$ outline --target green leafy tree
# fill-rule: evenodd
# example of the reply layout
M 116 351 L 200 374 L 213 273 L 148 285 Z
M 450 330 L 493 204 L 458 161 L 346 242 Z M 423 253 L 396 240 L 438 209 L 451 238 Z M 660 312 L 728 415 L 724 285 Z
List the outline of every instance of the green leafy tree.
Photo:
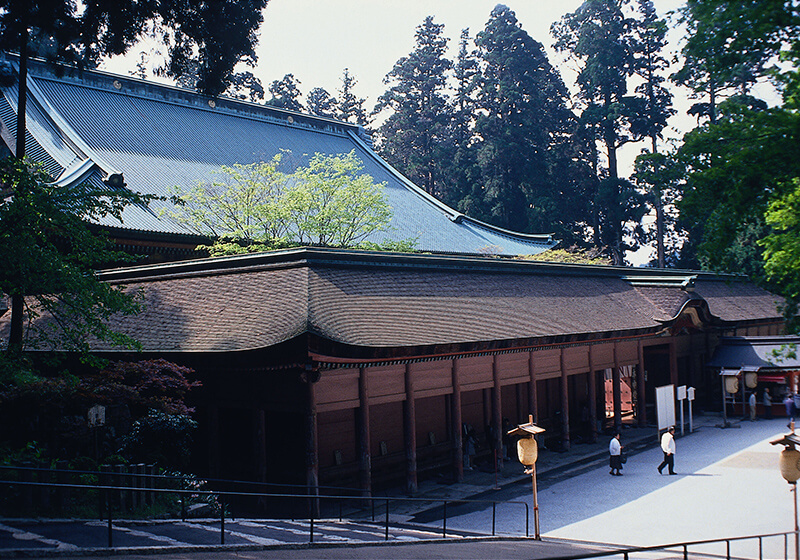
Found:
M 390 114 L 379 128 L 380 154 L 413 182 L 431 194 L 439 196 L 442 190 L 440 164 L 443 155 L 441 147 L 448 139 L 449 106 L 446 94 L 448 76 L 453 63 L 444 57 L 448 39 L 442 36 L 443 25 L 434 23 L 432 16 L 428 16 L 416 30 L 414 50 L 407 56 L 398 60 L 383 82 L 392 85 L 379 99 L 374 112 L 390 110 Z
M 215 255 L 262 251 L 295 244 L 313 244 L 348 247 L 356 246 L 367 237 L 386 228 L 392 216 L 382 184 L 376 184 L 370 176 L 362 173 L 363 165 L 354 152 L 337 155 L 314 154 L 306 166 L 299 167 L 291 173 L 281 170 L 282 154 L 267 162 L 221 168 L 219 180 L 199 184 L 189 189 L 175 188 L 172 193 L 181 202 L 172 216 L 195 232 L 218 239 L 213 246 L 204 248 Z M 409 250 L 414 244 L 410 242 L 371 244 L 364 248 L 390 250 Z
M 475 146 L 480 177 L 473 194 L 477 209 L 484 210 L 479 216 L 501 227 L 521 231 L 554 231 L 568 242 L 580 234 L 576 231 L 586 216 L 575 164 L 576 146 L 572 141 L 578 123 L 568 107 L 569 95 L 561 77 L 548 61 L 542 45 L 529 36 L 521 27 L 513 11 L 499 4 L 492 12 L 485 29 L 478 34 L 476 41 L 481 68 L 477 81 L 475 129 Z
M 361 173 L 363 166 L 353 151 L 347 154 L 333 156 L 316 153 L 306 166 L 298 168 L 293 175 L 293 180 L 286 190 L 284 201 L 290 233 L 301 243 L 341 247 L 353 246 L 373 233 L 387 228 L 392 215 L 382 184 L 375 184 L 371 176 Z
M 19 53 L 18 85 L 15 157 L 23 162 L 25 155 L 28 59 L 32 52 L 48 60 L 74 62 L 81 67 L 94 67 L 101 57 L 124 53 L 144 35 L 159 31 L 158 35 L 167 46 L 169 54 L 163 71 L 170 76 L 178 77 L 191 65 L 197 65 L 197 89 L 213 95 L 224 91 L 234 66 L 240 62 L 255 64 L 256 30 L 262 21 L 262 12 L 268 0 L 247 0 L 233 3 L 225 0 L 142 2 L 131 0 L 80 3 L 64 0 L 54 0 L 47 2 L 25 2 L 0 0 L 0 50 Z M 10 291 L 12 310 L 9 350 L 17 353 L 22 347 L 22 324 L 26 306 L 19 289 Z M 92 212 L 78 204 L 77 211 Z M 13 189 L 21 177 L 9 183 Z M 110 198 L 120 197 L 115 191 Z M 20 233 L 20 237 L 33 234 Z
M 771 59 L 779 53 L 787 40 L 796 40 L 798 29 L 798 9 L 795 3 L 784 0 L 751 0 L 736 2 L 729 2 L 725 0 L 689 0 L 679 11 L 679 22 L 687 27 L 686 39 L 681 52 L 684 65 L 673 75 L 673 81 L 689 87 L 706 101 L 695 105 L 689 113 L 708 118 L 713 123 L 717 118 L 718 106 L 722 96 L 733 94 L 746 95 L 754 83 L 765 74 L 764 69 Z
M 236 240 L 246 246 L 256 243 L 280 243 L 285 240 L 288 231 L 283 203 L 284 187 L 288 177 L 281 169 L 282 154 L 278 154 L 270 161 L 243 165 L 223 166 L 217 174 L 218 179 L 210 182 L 200 182 L 190 188 L 173 187 L 172 192 L 180 204 L 169 214 L 175 219 L 197 233 L 211 237 Z
M 601 229 L 595 233 L 595 241 L 606 244 L 616 265 L 624 264 L 624 251 L 636 247 L 627 245 L 625 233 L 637 233 L 626 229 L 626 223 L 636 223 L 642 212 L 643 199 L 638 198 L 628 182 L 620 178 L 617 152 L 626 143 L 638 141 L 648 132 L 647 119 L 642 118 L 645 108 L 645 100 L 638 96 L 629 95 L 629 79 L 638 69 L 637 52 L 639 45 L 636 32 L 641 26 L 625 11 L 629 0 L 587 0 L 574 12 L 566 15 L 552 26 L 556 49 L 566 53 L 580 64 L 577 80 L 580 101 L 585 105 L 581 118 L 588 130 L 592 130 L 604 147 L 608 165 L 607 177 L 600 177 L 595 205 L 596 223 Z M 605 206 L 625 202 L 625 212 L 620 212 L 618 207 Z
M 800 162 L 796 156 L 800 151 L 800 114 L 780 108 L 769 109 L 763 104 L 754 103 L 752 99 L 733 97 L 719 106 L 720 113 L 716 123 L 709 123 L 686 134 L 679 154 L 687 170 L 683 198 L 679 203 L 680 219 L 689 233 L 689 242 L 696 248 L 698 263 L 704 268 L 745 273 L 758 282 L 763 280 L 762 254 L 757 242 L 767 234 L 765 214 L 770 203 L 786 195 L 785 190 L 794 178 L 800 177 Z
M 358 82 L 350 73 L 348 68 L 344 68 L 341 80 L 341 85 L 338 98 L 336 117 L 340 120 L 357 124 L 361 126 L 366 127 L 370 125 L 370 121 L 369 116 L 364 106 L 366 100 L 357 96 L 353 91 Z
M 764 217 L 771 232 L 758 242 L 763 248 L 764 268 L 768 280 L 778 287 L 779 291 L 786 299 L 784 314 L 787 319 L 787 331 L 797 333 L 800 329 L 800 318 L 798 314 L 798 303 L 800 303 L 800 179 L 794 178 L 787 187 L 786 192 L 783 196 L 771 202 Z
M 290 73 L 285 75 L 282 79 L 273 81 L 269 87 L 268 90 L 272 97 L 267 103 L 267 105 L 295 111 L 301 111 L 303 107 L 300 101 L 302 95 L 299 89 L 300 82 Z
M 55 345 L 88 353 L 88 341 L 92 336 L 128 346 L 134 345 L 134 341 L 110 329 L 105 321 L 114 313 L 132 314 L 138 310 L 138 301 L 135 294 L 126 294 L 123 289 L 99 281 L 94 271 L 101 266 L 126 261 L 126 255 L 116 250 L 107 238 L 94 232 L 89 223 L 108 216 L 120 219 L 125 206 L 135 203 L 145 204 L 149 198 L 136 195 L 125 189 L 98 188 L 85 184 L 74 186 L 58 186 L 41 170 L 15 158 L 9 158 L 0 162 L 0 190 L 10 191 L 14 194 L 0 201 L 0 290 L 22 304 L 19 313 L 13 308 L 9 329 L 7 351 L 10 357 L 17 357 L 24 347 L 41 347 Z M 47 320 L 37 323 L 36 329 L 25 328 L 34 318 L 47 315 Z

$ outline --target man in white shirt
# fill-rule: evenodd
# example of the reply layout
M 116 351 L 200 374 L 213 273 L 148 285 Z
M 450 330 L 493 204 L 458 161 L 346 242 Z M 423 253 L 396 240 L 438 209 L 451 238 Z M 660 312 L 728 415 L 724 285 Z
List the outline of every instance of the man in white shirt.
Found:
M 668 465 L 668 472 L 671 476 L 677 474 L 674 470 L 674 457 L 676 449 L 674 438 L 674 433 L 675 429 L 671 426 L 663 435 L 661 439 L 661 447 L 664 454 L 664 459 L 661 464 L 657 468 L 660 475 L 664 467 Z

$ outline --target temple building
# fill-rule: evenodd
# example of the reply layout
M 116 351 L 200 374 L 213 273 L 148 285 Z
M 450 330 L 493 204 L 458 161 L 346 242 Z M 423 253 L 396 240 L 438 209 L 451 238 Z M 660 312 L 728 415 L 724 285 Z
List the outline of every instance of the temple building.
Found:
M 26 151 L 62 184 L 84 181 L 166 197 L 174 185 L 189 186 L 209 179 L 221 166 L 266 161 L 286 149 L 298 165 L 314 153 L 343 154 L 354 150 L 376 182 L 384 182 L 393 214 L 391 229 L 381 234 L 395 240 L 415 239 L 420 253 L 388 253 L 321 248 L 302 248 L 224 258 L 187 260 L 203 238 L 169 217 L 167 200 L 126 209 L 123 223 L 101 223 L 123 248 L 148 256 L 149 264 L 101 272 L 101 280 L 144 293 L 145 309 L 136 316 L 112 318 L 112 328 L 138 339 L 143 350 L 135 355 L 98 342 L 92 348 L 103 357 L 129 360 L 161 357 L 194 368 L 203 385 L 192 397 L 199 425 L 196 473 L 209 477 L 304 485 L 312 489 L 348 486 L 365 493 L 401 483 L 413 495 L 421 478 L 446 471 L 461 480 L 465 427 L 473 427 L 488 456 L 501 449 L 504 427 L 527 421 L 529 414 L 546 430 L 543 445 L 564 451 L 614 425 L 654 421 L 655 387 L 671 384 L 696 387 L 696 410 L 718 410 L 722 399 L 718 371 L 705 367 L 722 337 L 780 335 L 784 330 L 777 297 L 736 276 L 690 271 L 544 263 L 511 257 L 541 253 L 557 243 L 551 236 L 508 232 L 457 213 L 416 187 L 374 153 L 368 135 L 352 124 L 228 99 L 213 98 L 132 78 L 32 63 L 28 87 Z M 10 152 L 15 148 L 16 86 L 9 86 L 0 100 L 0 134 Z M 0 316 L 0 336 L 7 338 L 8 316 Z

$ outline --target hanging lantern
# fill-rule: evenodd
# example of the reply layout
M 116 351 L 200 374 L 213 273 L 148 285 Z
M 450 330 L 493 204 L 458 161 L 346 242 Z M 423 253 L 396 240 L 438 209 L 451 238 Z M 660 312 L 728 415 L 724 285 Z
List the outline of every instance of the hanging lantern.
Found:
M 528 438 L 522 438 L 518 440 L 517 447 L 518 457 L 521 464 L 527 466 L 531 466 L 535 464 L 538 457 L 538 446 L 536 440 L 532 437 Z
M 745 372 L 744 376 L 745 384 L 747 388 L 752 389 L 757 386 L 758 378 L 757 372 L 749 371 L 750 372 Z
M 799 451 L 793 447 L 786 446 L 780 455 L 780 466 L 781 474 L 785 480 L 790 483 L 795 483 L 800 477 L 800 451 Z
M 735 376 L 725 376 L 725 389 L 727 393 L 732 394 L 736 394 L 739 389 L 739 379 Z

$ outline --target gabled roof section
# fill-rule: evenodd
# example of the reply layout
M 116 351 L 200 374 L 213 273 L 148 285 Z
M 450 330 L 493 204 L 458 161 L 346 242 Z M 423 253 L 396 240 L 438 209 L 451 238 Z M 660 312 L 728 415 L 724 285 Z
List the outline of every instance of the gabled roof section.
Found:
M 712 367 L 716 367 L 734 370 L 747 368 L 751 371 L 766 370 L 788 370 L 793 371 L 800 370 L 800 361 L 797 351 L 800 346 L 800 337 L 791 335 L 784 336 L 746 337 L 725 337 L 721 338 L 712 358 L 706 365 Z
M 130 77 L 64 67 L 55 70 L 34 61 L 29 65 L 28 137 L 26 147 L 31 157 L 44 161 L 49 172 L 61 182 L 89 181 L 95 184 L 120 185 L 122 178 L 129 189 L 145 194 L 168 196 L 175 185 L 186 187 L 210 179 L 221 166 L 267 161 L 285 149 L 292 153 L 283 159 L 292 168 L 304 164 L 313 153 L 344 154 L 354 150 L 375 182 L 384 182 L 393 217 L 388 231 L 372 235 L 371 241 L 416 239 L 418 250 L 440 253 L 521 255 L 536 254 L 556 245 L 551 236 L 510 232 L 466 217 L 425 193 L 376 155 L 362 129 L 352 124 L 225 98 L 208 98 L 193 92 L 147 82 Z M 130 207 L 123 213 L 123 224 L 111 219 L 101 225 L 135 231 L 180 235 L 195 234 L 161 212 L 172 205 L 168 202 L 153 202 L 149 208 Z M 14 150 L 17 87 L 3 88 L 0 106 L 3 140 Z

